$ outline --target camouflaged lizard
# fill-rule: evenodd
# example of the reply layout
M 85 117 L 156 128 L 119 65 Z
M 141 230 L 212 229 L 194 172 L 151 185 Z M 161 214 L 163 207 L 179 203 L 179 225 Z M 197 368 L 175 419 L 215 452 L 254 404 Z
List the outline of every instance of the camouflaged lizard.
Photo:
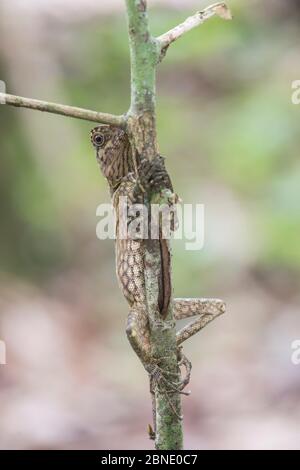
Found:
M 146 306 L 146 293 L 144 273 L 145 253 L 145 241 L 141 238 L 127 236 L 124 240 L 119 234 L 120 224 L 118 217 L 121 197 L 126 197 L 130 204 L 141 204 L 146 200 L 150 200 L 152 194 L 165 189 L 173 190 L 171 181 L 165 168 L 163 156 L 157 155 L 151 162 L 133 152 L 126 132 L 119 128 L 107 125 L 101 125 L 91 130 L 91 141 L 96 150 L 96 157 L 104 176 L 108 182 L 116 217 L 116 268 L 118 280 L 123 293 L 130 307 L 127 323 L 126 333 L 133 348 L 147 371 L 151 375 L 157 372 L 155 361 L 151 354 L 149 322 Z M 178 331 L 176 335 L 176 342 L 178 347 L 187 339 L 196 333 L 218 316 L 225 312 L 225 303 L 219 299 L 196 298 L 186 299 L 174 298 L 173 303 L 173 313 L 175 321 L 195 316 L 196 319 Z M 171 297 L 171 289 L 168 244 L 160 237 L 161 251 L 158 307 L 164 320 Z M 182 381 L 182 388 L 188 383 L 190 367 L 185 363 L 188 373 L 188 378 Z

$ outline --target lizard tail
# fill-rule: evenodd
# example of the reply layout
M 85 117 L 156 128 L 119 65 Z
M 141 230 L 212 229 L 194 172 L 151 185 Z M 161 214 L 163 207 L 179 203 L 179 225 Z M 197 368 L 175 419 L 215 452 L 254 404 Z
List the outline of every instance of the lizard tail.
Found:
M 170 255 L 170 251 L 169 247 L 168 240 L 164 239 L 160 236 L 160 242 L 161 264 L 161 271 L 159 291 L 159 308 L 162 318 L 165 319 L 168 313 L 168 309 L 170 304 L 172 289 L 171 284 L 170 261 L 171 256 Z

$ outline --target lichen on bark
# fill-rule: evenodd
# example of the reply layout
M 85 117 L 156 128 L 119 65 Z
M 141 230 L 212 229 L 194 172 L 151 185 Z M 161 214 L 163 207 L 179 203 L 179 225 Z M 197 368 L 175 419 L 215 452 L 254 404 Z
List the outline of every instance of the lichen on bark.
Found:
M 149 31 L 146 0 L 126 0 L 128 19 L 129 38 L 131 61 L 131 105 L 128 115 L 127 126 L 131 141 L 135 149 L 144 156 L 151 159 L 157 154 L 158 150 L 156 135 L 156 120 L 155 116 L 156 92 L 155 85 L 156 71 L 160 50 L 157 40 L 152 37 Z M 150 240 L 146 241 L 145 260 L 145 278 L 147 297 L 147 308 L 149 320 L 152 352 L 162 370 L 171 375 L 174 382 L 180 382 L 180 373 L 177 363 L 175 322 L 173 322 L 172 307 L 171 302 L 166 320 L 161 319 L 158 307 L 159 287 L 158 283 L 159 273 L 161 269 L 161 256 L 159 240 Z M 162 387 L 155 387 L 155 425 L 156 437 L 155 444 L 157 449 L 182 449 L 183 445 L 182 423 L 180 418 L 181 412 L 181 402 L 179 392 L 164 391 Z M 155 202 L 159 202 L 159 195 L 154 195 Z

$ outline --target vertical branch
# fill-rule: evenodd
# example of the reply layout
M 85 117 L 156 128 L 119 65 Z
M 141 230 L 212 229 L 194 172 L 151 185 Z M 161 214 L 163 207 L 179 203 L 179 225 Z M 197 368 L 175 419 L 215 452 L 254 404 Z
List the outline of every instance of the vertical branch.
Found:
M 128 131 L 138 152 L 150 159 L 154 157 L 157 152 L 156 137 L 155 108 L 155 90 L 156 64 L 158 59 L 159 49 L 157 40 L 152 37 L 149 32 L 147 6 L 145 0 L 126 0 L 127 8 L 130 52 L 131 62 L 131 104 L 128 116 Z
M 145 157 L 152 159 L 157 153 L 155 107 L 155 86 L 156 66 L 158 62 L 160 51 L 159 42 L 150 35 L 148 21 L 146 0 L 126 0 L 128 20 L 131 63 L 131 105 L 128 115 L 127 126 L 134 148 Z M 169 311 L 165 322 L 161 320 L 158 308 L 159 287 L 158 281 L 161 270 L 161 253 L 159 240 L 148 240 L 146 244 L 145 257 L 145 278 L 147 298 L 147 307 L 150 329 L 152 353 L 164 371 L 170 374 L 173 382 L 179 382 L 180 378 L 177 362 L 176 337 L 175 324 L 172 320 L 172 306 Z M 181 414 L 181 402 L 179 392 L 165 393 L 157 386 L 154 399 L 155 405 L 156 449 L 182 449 L 183 444 Z M 159 195 L 155 195 L 156 202 L 159 202 Z
M 129 40 L 131 56 L 131 112 L 137 115 L 146 113 L 146 111 L 155 113 L 155 67 L 157 59 L 158 50 L 156 40 L 151 37 L 148 26 L 148 20 L 147 9 L 145 0 L 126 0 L 127 4 L 129 35 Z

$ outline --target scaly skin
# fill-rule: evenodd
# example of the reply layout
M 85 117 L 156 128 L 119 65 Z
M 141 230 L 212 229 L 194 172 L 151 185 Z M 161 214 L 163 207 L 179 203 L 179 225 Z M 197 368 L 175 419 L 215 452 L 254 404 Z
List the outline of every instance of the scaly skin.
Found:
M 145 253 L 143 235 L 139 237 L 131 237 L 129 233 L 125 238 L 120 237 L 122 229 L 120 214 L 123 213 L 120 206 L 123 196 L 127 198 L 128 207 L 133 204 L 141 204 L 151 199 L 151 193 L 166 189 L 173 191 L 172 184 L 164 166 L 164 159 L 158 155 L 152 162 L 150 162 L 133 153 L 127 135 L 123 130 L 110 126 L 102 125 L 93 129 L 91 133 L 91 139 L 96 151 L 97 160 L 104 175 L 108 182 L 116 215 L 116 267 L 118 280 L 123 293 L 130 307 L 126 331 L 131 345 L 149 373 L 157 372 L 157 366 L 151 356 L 149 326 L 148 317 L 145 305 L 146 301 L 144 270 L 144 257 Z M 174 311 L 174 318 L 177 320 L 195 316 L 199 317 L 179 331 L 176 338 L 178 346 L 205 326 L 215 318 L 225 312 L 225 303 L 218 299 L 196 299 L 174 299 L 173 303 Z M 160 282 L 160 298 L 158 302 L 160 311 L 163 318 L 165 309 L 167 309 L 171 295 L 169 266 L 164 257 L 162 248 Z M 160 244 L 165 242 L 160 238 Z M 188 380 L 183 380 L 185 386 Z

